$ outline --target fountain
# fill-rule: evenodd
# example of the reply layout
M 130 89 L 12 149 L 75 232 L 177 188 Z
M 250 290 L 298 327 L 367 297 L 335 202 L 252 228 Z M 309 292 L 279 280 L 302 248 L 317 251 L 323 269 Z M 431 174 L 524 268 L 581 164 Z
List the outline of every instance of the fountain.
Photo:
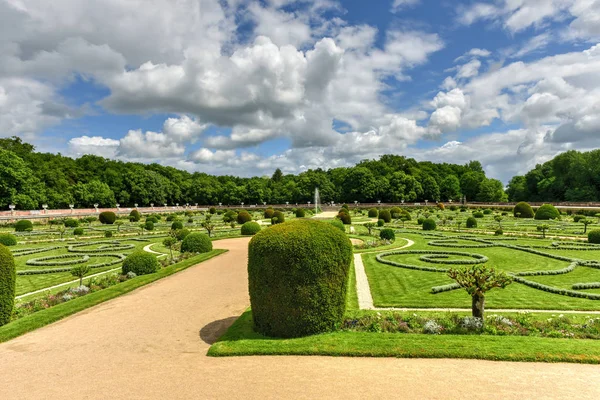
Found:
M 319 205 L 320 201 L 319 190 L 317 186 L 315 189 L 314 197 L 315 215 L 319 214 L 318 213 Z

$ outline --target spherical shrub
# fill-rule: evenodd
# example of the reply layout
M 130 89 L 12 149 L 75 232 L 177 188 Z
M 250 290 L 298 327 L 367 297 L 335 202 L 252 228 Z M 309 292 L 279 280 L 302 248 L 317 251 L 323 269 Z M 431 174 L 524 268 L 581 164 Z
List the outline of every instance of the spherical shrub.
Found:
M 368 217 L 373 218 L 377 218 L 378 216 L 378 210 L 375 208 L 371 208 L 373 209 L 369 209 L 368 213 Z
M 492 214 L 492 210 L 490 209 L 484 209 L 483 212 L 484 215 L 488 215 Z
M 305 210 L 301 208 L 298 208 L 295 212 L 295 216 L 298 218 L 304 218 L 306 214 Z
M 99 221 L 103 224 L 114 224 L 117 218 L 116 214 L 114 212 L 106 211 L 99 214 Z
M 580 215 L 575 215 L 573 218 L 573 220 L 574 222 L 578 222 L 584 219 L 586 219 L 585 216 Z
M 264 211 L 264 218 L 269 219 L 273 218 L 275 210 L 271 208 L 269 208 Z
M 244 223 L 252 221 L 252 217 L 251 216 L 246 210 L 242 211 L 237 215 L 237 222 L 240 224 L 244 224 Z
M 141 217 L 141 213 L 136 209 L 135 209 L 131 211 L 129 215 L 129 220 L 133 222 L 137 222 L 140 221 Z
M 180 221 L 174 221 L 171 226 L 171 230 L 176 230 L 183 229 L 183 223 Z
M 518 202 L 520 203 L 516 204 L 513 210 L 513 215 L 518 218 L 533 218 L 534 216 L 534 212 L 532 208 L 528 203 L 524 202 Z
M 180 229 L 176 231 L 175 232 L 175 238 L 179 241 L 181 241 L 185 239 L 191 232 L 187 229 L 183 228 L 185 229 Z
M 130 272 L 132 272 L 139 276 L 140 275 L 148 274 L 153 273 L 159 270 L 160 265 L 157 259 L 153 254 L 143 251 L 139 250 L 134 252 L 127 256 L 123 262 L 122 269 L 122 274 L 126 275 Z
M 535 219 L 538 220 L 544 220 L 559 219 L 560 215 L 557 209 L 552 205 L 548 204 L 545 204 L 538 208 L 538 209 L 535 214 Z
M 190 218 L 186 221 L 191 224 L 192 223 L 194 222 L 194 219 L 192 218 Z
M 349 211 L 349 206 L 347 204 L 343 204 L 342 207 L 343 208 Z
M 378 227 L 383 227 L 385 223 L 386 222 L 382 219 L 378 219 L 377 224 Z
M 166 217 L 166 221 L 169 222 L 175 221 L 177 218 L 177 216 L 171 214 Z
M 473 217 L 476 218 L 484 218 L 484 213 L 479 211 L 475 211 L 477 212 L 473 212 Z
M 388 240 L 392 242 L 396 241 L 395 240 L 395 233 L 393 229 L 387 228 L 386 229 L 382 229 L 380 232 L 380 238 L 383 240 Z
M 104 236 L 107 238 L 111 238 L 113 236 L 113 232 L 111 231 L 105 231 Z
M 426 218 L 420 217 L 417 220 L 417 224 L 420 225 L 422 225 L 424 223 L 425 219 Z
M 232 222 L 237 220 L 237 214 L 236 212 L 232 210 L 228 210 L 223 216 L 223 221 L 226 223 Z
M 79 220 L 75 219 L 65 219 L 63 222 L 64 226 L 68 228 L 75 228 L 79 226 Z
M 206 234 L 202 233 L 191 233 L 185 237 L 182 242 L 181 249 L 182 252 L 197 253 L 204 253 L 212 251 L 213 247 L 212 243 L 210 239 Z
M 350 214 L 344 211 L 340 211 L 338 215 L 337 216 L 338 219 L 341 220 L 344 225 L 350 225 L 351 223 L 351 218 Z
M 338 219 L 334 219 L 336 220 L 330 221 L 331 226 L 332 225 L 341 231 L 345 233 L 345 227 L 342 221 Z
M 468 217 L 466 221 L 466 227 L 469 228 L 477 228 L 477 220 L 473 217 Z
M 14 305 L 16 285 L 16 269 L 14 259 L 9 249 L 3 245 L 0 245 L 0 326 L 10 322 Z
M 77 228 L 75 228 L 73 232 L 73 235 L 78 236 L 83 235 L 84 233 L 84 229 L 79 227 Z
M 320 333 L 334 330 L 342 321 L 345 310 L 348 273 L 352 257 L 352 246 L 346 235 L 327 223 L 305 219 L 299 219 L 264 230 L 255 235 L 249 246 L 248 266 L 250 299 L 255 330 L 264 335 L 276 337 L 297 337 Z
M 437 207 L 441 210 L 443 211 L 445 208 L 445 207 L 444 203 L 441 203 L 441 202 L 437 204 Z
M 279 224 L 285 222 L 285 215 L 280 211 L 276 211 L 273 213 L 272 224 Z
M 158 223 L 159 220 L 158 219 L 156 216 L 150 216 L 146 218 L 146 221 L 149 221 L 153 223 L 154 224 Z
M 144 229 L 148 231 L 150 231 L 154 230 L 154 223 L 153 223 L 150 221 L 146 221 L 144 225 Z
M 390 209 L 390 213 L 393 219 L 394 218 L 399 218 L 400 214 L 402 214 L 403 210 L 401 208 L 397 207 L 394 207 Z
M 15 231 L 20 232 L 32 231 L 33 229 L 33 225 L 31 221 L 27 220 L 20 220 L 15 223 Z
M 249 222 L 244 223 L 241 228 L 241 234 L 246 236 L 250 236 L 254 235 L 260 231 L 261 227 L 258 223 L 253 221 L 249 221 Z
M 588 242 L 591 243 L 596 244 L 600 244 L 600 230 L 593 230 L 589 232 L 588 233 Z
M 0 244 L 4 245 L 5 246 L 13 246 L 17 244 L 17 239 L 14 235 L 6 233 L 7 234 L 0 234 Z
M 385 220 L 383 221 L 387 223 L 391 222 L 391 214 L 389 210 L 380 210 L 379 213 L 379 219 Z
M 423 222 L 423 230 L 432 231 L 432 230 L 436 230 L 437 226 L 436 221 L 432 219 L 428 218 L 430 219 L 425 219 Z
M 495 232 L 495 236 L 499 236 L 503 235 L 503 230 L 501 229 L 497 229 Z
M 215 207 L 210 207 L 209 212 L 211 214 L 215 214 L 217 210 L 216 209 Z

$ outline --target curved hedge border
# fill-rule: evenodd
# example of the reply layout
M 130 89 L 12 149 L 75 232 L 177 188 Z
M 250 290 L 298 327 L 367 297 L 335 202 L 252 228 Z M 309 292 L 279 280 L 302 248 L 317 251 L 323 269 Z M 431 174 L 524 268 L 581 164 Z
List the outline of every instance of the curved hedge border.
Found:
M 572 297 L 583 298 L 591 300 L 600 300 L 600 294 L 589 293 L 581 292 L 576 291 L 567 289 L 562 289 L 549 286 L 536 282 L 530 281 L 512 274 L 514 281 L 539 290 L 545 291 L 550 293 L 568 296 Z
M 134 249 L 136 245 L 130 244 L 122 244 L 117 241 L 99 241 L 97 242 L 90 242 L 74 244 L 68 246 L 67 249 L 68 252 L 79 253 L 102 253 L 110 251 L 120 251 Z M 102 245 L 96 249 L 76 249 L 79 247 L 90 246 L 94 245 Z
M 459 248 L 482 248 L 495 247 L 495 244 L 462 244 L 456 239 L 445 239 L 443 240 L 434 240 L 427 243 L 428 245 L 440 247 Z M 462 240 L 472 240 L 470 239 L 459 239 Z
M 39 269 L 37 270 L 27 270 L 17 271 L 17 275 L 30 275 L 47 274 L 65 272 L 69 272 L 72 268 L 66 267 L 68 268 Z M 92 269 L 100 268 L 114 265 L 120 263 L 127 257 L 122 254 L 103 254 L 96 257 L 116 257 L 117 259 L 112 261 L 102 262 L 104 263 L 91 264 L 88 266 Z M 96 255 L 87 255 L 89 259 L 89 257 L 93 257 Z
M 376 256 L 376 260 L 381 263 L 407 269 L 419 270 L 429 272 L 447 272 L 448 269 L 411 265 L 384 259 L 383 257 L 394 255 L 419 254 L 428 255 L 435 255 L 444 256 L 457 255 L 473 257 L 475 256 L 480 260 L 474 264 L 484 263 L 488 261 L 488 258 L 482 255 L 462 252 L 451 252 L 428 250 L 395 250 L 397 251 L 392 251 L 381 253 Z M 434 262 L 447 264 L 466 265 L 471 265 L 473 264 L 472 260 L 456 260 L 436 261 L 426 260 L 429 262 Z
M 600 289 L 600 282 L 594 282 L 590 283 L 581 283 L 573 284 L 572 287 L 573 290 L 595 289 Z
M 451 284 L 436 286 L 431 288 L 431 293 L 434 294 L 456 290 L 461 288 L 461 286 L 457 283 L 453 283 Z
M 28 248 L 12 250 L 13 256 L 17 257 L 39 253 L 60 249 L 63 246 L 50 246 L 52 247 L 36 248 Z
M 467 265 L 483 264 L 489 261 L 488 257 L 479 254 L 475 254 L 460 252 L 452 252 L 452 254 L 437 253 L 435 254 L 426 254 L 420 257 L 420 260 L 426 262 L 444 264 Z M 450 255 L 459 255 L 464 256 L 471 257 L 475 260 L 450 260 L 448 259 Z
M 573 262 L 568 266 L 562 269 L 556 270 L 534 271 L 527 271 L 523 272 L 513 273 L 513 275 L 518 276 L 534 276 L 553 275 L 557 275 L 566 274 L 573 271 L 578 264 L 579 266 L 579 262 Z
M 69 254 L 63 254 L 61 255 L 56 255 L 30 259 L 26 261 L 26 265 L 37 266 L 56 266 L 69 265 L 80 264 L 88 262 L 90 257 L 89 255 Z M 67 259 L 67 261 L 51 261 L 54 260 L 59 260 L 61 259 Z

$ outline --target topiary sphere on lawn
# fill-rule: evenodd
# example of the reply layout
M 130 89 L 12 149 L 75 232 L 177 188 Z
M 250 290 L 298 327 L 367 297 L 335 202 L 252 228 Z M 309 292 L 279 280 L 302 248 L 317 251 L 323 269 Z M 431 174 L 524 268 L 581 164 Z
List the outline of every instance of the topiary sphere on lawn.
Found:
M 422 226 L 423 226 L 423 230 L 430 231 L 436 230 L 437 226 L 436 221 L 432 219 L 429 218 L 424 220 Z
M 63 222 L 64 226 L 70 228 L 75 228 L 79 226 L 79 220 L 75 219 L 65 219 Z
M 422 225 L 424 223 L 425 219 L 424 217 L 419 217 L 417 220 L 417 224 L 420 225 Z
M 351 223 L 351 217 L 349 213 L 341 210 L 337 216 L 338 219 L 341 220 L 344 225 L 350 225 Z
M 560 214 L 556 208 L 552 205 L 548 204 L 545 204 L 538 208 L 538 209 L 535 214 L 535 219 L 538 220 L 543 220 L 560 219 Z
M 156 216 L 150 216 L 146 218 L 146 222 L 149 221 L 155 224 L 157 224 L 159 220 Z
M 181 252 L 198 253 L 204 253 L 212 251 L 213 247 L 212 242 L 206 234 L 202 233 L 191 233 L 184 238 L 181 245 Z
M 469 228 L 477 228 L 477 220 L 473 217 L 468 217 L 466 221 L 466 227 Z
M 295 216 L 298 218 L 304 218 L 306 214 L 305 210 L 301 208 L 298 208 L 295 212 Z
M 377 224 L 378 227 L 383 227 L 385 223 L 386 222 L 382 219 L 378 219 Z
M 272 224 L 279 224 L 285 222 L 285 215 L 280 211 L 276 211 L 273 213 Z
M 215 214 L 217 211 L 215 207 L 211 207 L 209 210 L 210 215 L 211 214 Z
M 103 224 L 112 224 L 116 221 L 117 217 L 115 213 L 110 211 L 106 211 L 99 214 L 99 221 Z
M 387 223 L 391 222 L 391 214 L 389 210 L 380 210 L 379 213 L 379 219 L 385 220 L 383 221 Z
M 304 219 L 300 219 L 283 224 L 279 224 L 256 234 L 250 242 L 248 260 L 249 289 L 254 326 L 256 331 L 267 336 L 291 338 L 315 334 L 334 330 L 342 321 L 345 310 L 348 274 L 352 256 L 352 246 L 346 235 L 328 223 Z
M 600 244 L 600 230 L 593 230 L 588 233 L 588 242 L 591 243 L 596 244 Z
M 380 238 L 383 240 L 388 240 L 392 242 L 396 241 L 395 240 L 395 233 L 393 229 L 387 228 L 386 229 L 382 229 L 380 232 Z
M 153 273 L 159 270 L 160 266 L 156 256 L 150 253 L 139 250 L 141 251 L 136 251 L 127 256 L 123 262 L 122 269 L 122 274 L 125 275 L 130 272 L 133 272 L 137 275 L 141 275 Z
M 264 218 L 269 219 L 273 218 L 275 210 L 271 208 L 269 208 L 264 211 Z
M 0 245 L 0 326 L 10 322 L 14 306 L 16 283 L 16 271 L 14 259 L 9 249 L 3 245 Z
M 20 220 L 15 223 L 15 231 L 19 232 L 23 232 L 32 231 L 33 229 L 33 225 L 31 221 L 27 220 Z
M 176 230 L 183 229 L 183 223 L 180 221 L 174 221 L 171 226 L 171 230 Z
M 484 213 L 480 211 L 475 211 L 477 212 L 473 212 L 473 217 L 476 218 L 484 218 Z
M 342 221 L 338 219 L 334 219 L 336 220 L 330 221 L 330 224 L 341 231 L 345 233 L 345 229 L 344 225 Z
M 175 238 L 179 241 L 181 241 L 190 234 L 190 232 L 189 230 L 184 228 L 184 229 L 177 230 L 175 233 Z
M 6 233 L 7 234 L 0 234 L 0 244 L 4 245 L 5 246 L 13 246 L 17 244 L 17 239 L 14 235 Z
M 113 235 L 112 231 L 105 231 L 104 237 L 105 236 L 107 238 L 111 238 Z
M 237 215 L 237 221 L 239 224 L 243 224 L 247 222 L 252 221 L 252 217 L 251 216 L 246 210 L 242 211 Z
M 246 236 L 250 236 L 254 235 L 260 231 L 261 227 L 258 223 L 253 221 L 249 221 L 249 222 L 244 223 L 241 228 L 241 234 Z
M 135 209 L 131 211 L 129 215 L 129 220 L 133 222 L 137 222 L 140 221 L 141 217 L 141 213 L 136 209 Z
M 378 216 L 378 210 L 375 208 L 371 208 L 373 209 L 369 209 L 368 213 L 368 217 L 373 218 L 377 218 Z
M 515 206 L 513 210 L 513 215 L 518 218 L 533 218 L 534 216 L 534 212 L 531 206 L 526 202 L 520 202 L 515 205 Z
M 232 210 L 227 210 L 223 216 L 223 221 L 226 223 L 233 222 L 231 221 L 236 221 L 237 217 L 237 213 L 236 212 Z
M 148 231 L 150 231 L 154 230 L 154 223 L 150 221 L 146 221 L 144 224 L 144 229 Z
M 84 233 L 84 229 L 80 227 L 76 228 L 75 228 L 73 232 L 73 235 L 78 236 L 83 235 Z

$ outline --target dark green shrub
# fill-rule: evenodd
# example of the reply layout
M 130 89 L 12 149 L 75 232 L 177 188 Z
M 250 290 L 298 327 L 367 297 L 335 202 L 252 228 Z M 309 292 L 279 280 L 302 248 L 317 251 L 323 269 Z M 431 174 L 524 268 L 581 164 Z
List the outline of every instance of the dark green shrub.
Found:
M 78 236 L 83 235 L 84 233 L 84 229 L 79 227 L 77 228 L 75 228 L 73 232 L 73 235 Z
M 107 238 L 111 238 L 113 235 L 112 231 L 105 231 L 104 236 Z
M 113 225 L 117 218 L 117 217 L 115 213 L 110 211 L 106 211 L 99 214 L 99 221 L 103 224 L 109 224 Z
M 466 227 L 469 228 L 477 228 L 477 220 L 473 217 L 468 217 L 466 221 Z
M 0 245 L 0 326 L 10 322 L 14 306 L 16 286 L 16 269 L 14 259 L 9 249 L 3 245 Z
M 184 228 L 185 229 L 180 229 L 175 232 L 175 238 L 179 241 L 180 241 L 184 240 L 186 236 L 187 236 L 191 233 L 190 232 L 189 230 Z
M 338 215 L 337 216 L 338 219 L 341 220 L 344 225 L 350 225 L 351 223 L 351 218 L 350 214 L 344 211 L 340 211 Z
M 271 221 L 273 225 L 278 224 L 285 222 L 285 215 L 280 211 L 275 211 L 273 214 L 273 219 L 272 217 Z
M 436 230 L 437 226 L 436 221 L 432 219 L 425 219 L 423 222 L 423 230 L 432 231 L 432 230 Z
M 381 210 L 380 209 L 378 218 L 384 220 L 384 222 L 389 223 L 391 222 L 391 214 L 389 210 Z
M 150 221 L 151 222 L 154 224 L 157 224 L 159 220 L 158 219 L 156 216 L 150 216 L 146 218 L 146 222 Z
M 306 214 L 305 210 L 301 208 L 298 208 L 295 212 L 295 216 L 298 218 L 304 218 Z
M 15 223 L 15 231 L 19 232 L 23 232 L 32 231 L 33 229 L 33 225 L 31 221 L 27 220 L 20 220 Z
M 380 232 L 380 238 L 383 240 L 388 240 L 392 242 L 396 241 L 395 240 L 395 233 L 393 229 L 385 228 L 387 229 L 382 229 Z
M 232 210 L 227 210 L 223 216 L 223 221 L 226 223 L 232 222 L 237 220 L 237 214 L 236 212 Z
M 425 219 L 424 217 L 419 217 L 417 220 L 417 224 L 420 225 L 422 225 L 424 223 Z
M 212 243 L 210 239 L 206 234 L 202 233 L 191 233 L 185 237 L 182 242 L 181 249 L 182 252 L 197 253 L 204 253 L 212 251 L 213 247 Z
M 492 214 L 492 210 L 490 209 L 484 209 L 483 212 L 484 215 L 488 215 Z
M 560 215 L 557 209 L 552 205 L 548 204 L 545 204 L 538 208 L 538 209 L 535 214 L 535 219 L 538 220 L 544 220 L 559 219 Z
M 591 243 L 596 244 L 600 244 L 600 230 L 593 230 L 588 233 L 588 242 Z
M 216 209 L 215 207 L 210 207 L 209 212 L 211 214 L 215 214 L 217 210 Z
M 183 223 L 180 221 L 174 221 L 171 226 L 171 230 L 176 230 L 183 229 Z
M 237 222 L 240 224 L 244 224 L 244 223 L 252 221 L 252 217 L 251 216 L 246 210 L 242 211 L 237 215 Z
M 345 310 L 349 266 L 352 259 L 352 246 L 346 235 L 327 223 L 306 219 L 299 219 L 284 224 L 280 224 L 260 232 L 254 236 L 250 243 L 248 260 L 249 290 L 255 330 L 267 336 L 280 337 L 297 337 L 320 333 L 334 330 L 342 321 Z
M 153 254 L 140 250 L 134 252 L 127 256 L 123 262 L 122 269 L 122 274 L 125 275 L 130 272 L 133 272 L 137 275 L 141 275 L 153 273 L 159 270 L 160 265 L 157 259 Z
M 68 228 L 75 228 L 79 226 L 79 220 L 68 218 L 70 219 L 65 219 L 63 222 L 64 226 Z
M 264 218 L 269 219 L 273 218 L 275 210 L 271 208 L 269 208 L 264 211 Z
M 177 218 L 177 216 L 172 214 L 166 217 L 166 221 L 169 222 L 175 221 Z
M 473 212 L 473 217 L 476 218 L 484 218 L 484 213 L 480 211 L 475 211 L 477 212 Z
M 378 216 L 378 210 L 375 208 L 371 208 L 373 209 L 369 209 L 368 213 L 368 217 L 373 218 L 377 218 Z
M 495 236 L 499 236 L 503 235 L 503 230 L 501 229 L 497 229 L 495 232 Z
M 342 208 L 347 210 L 348 212 L 349 210 L 349 206 L 346 204 L 344 204 L 343 203 Z
M 261 230 L 261 227 L 257 222 L 251 221 L 244 223 L 241 228 L 241 234 L 247 236 L 255 235 L 257 233 Z
M 586 216 L 579 215 L 575 215 L 573 218 L 574 222 L 578 222 L 586 218 L 584 217 Z
M 385 223 L 386 222 L 382 219 L 378 219 L 377 224 L 378 227 L 383 227 Z
M 334 219 L 336 220 L 330 221 L 330 224 L 337 228 L 338 229 L 345 233 L 345 227 L 342 221 L 338 219 Z
M 4 234 L 0 234 L 0 244 L 4 245 L 5 246 L 13 246 L 17 244 L 17 239 L 14 235 L 6 233 Z
M 135 209 L 131 211 L 129 215 L 129 220 L 132 222 L 139 222 L 141 218 L 141 213 L 136 209 Z
M 153 223 L 150 221 L 146 221 L 144 225 L 144 229 L 148 231 L 150 231 L 154 230 L 154 223 Z
M 194 222 L 193 218 L 189 218 L 188 221 L 188 223 L 192 224 Z
M 534 212 L 532 208 L 528 203 L 524 202 L 518 202 L 520 203 L 516 204 L 513 210 L 513 215 L 518 218 L 533 218 L 534 216 Z

